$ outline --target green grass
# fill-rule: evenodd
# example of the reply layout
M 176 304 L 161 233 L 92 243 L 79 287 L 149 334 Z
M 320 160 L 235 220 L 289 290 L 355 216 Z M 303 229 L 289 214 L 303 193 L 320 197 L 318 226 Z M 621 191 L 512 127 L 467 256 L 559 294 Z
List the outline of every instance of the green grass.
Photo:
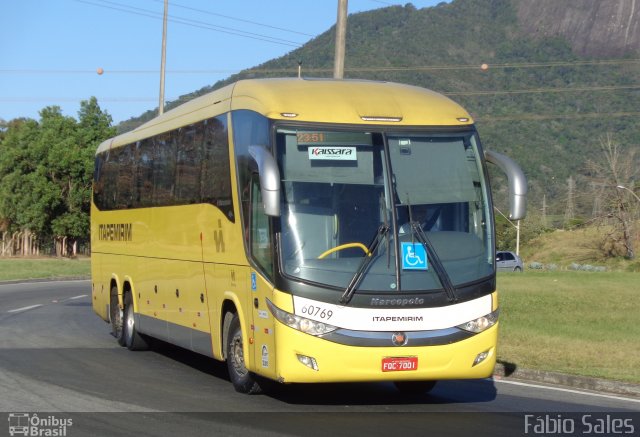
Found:
M 5 281 L 25 279 L 59 278 L 72 277 L 88 277 L 90 274 L 90 258 L 70 259 L 40 258 L 36 259 L 12 258 L 0 258 L 0 281 Z
M 498 286 L 501 312 L 498 359 L 523 368 L 543 370 L 640 383 L 640 275 L 636 273 L 620 272 L 595 273 L 583 272 L 540 272 L 531 271 L 521 274 L 498 274 Z

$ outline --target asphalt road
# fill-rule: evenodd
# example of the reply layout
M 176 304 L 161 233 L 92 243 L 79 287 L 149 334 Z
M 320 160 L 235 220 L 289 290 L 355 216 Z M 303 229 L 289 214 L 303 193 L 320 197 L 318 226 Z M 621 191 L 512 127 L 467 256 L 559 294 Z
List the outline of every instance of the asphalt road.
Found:
M 126 436 L 135 435 L 221 435 L 388 436 L 399 433 L 406 435 L 537 435 L 536 430 L 557 435 L 611 435 L 640 435 L 640 400 L 514 381 L 494 380 L 440 382 L 430 394 L 412 397 L 401 396 L 390 383 L 356 384 L 294 385 L 267 395 L 250 396 L 236 393 L 228 380 L 225 367 L 222 363 L 165 344 L 157 345 L 152 351 L 132 352 L 119 346 L 109 332 L 109 326 L 94 314 L 90 305 L 90 281 L 66 281 L 0 285 L 0 410 L 8 420 L 0 422 L 0 435 L 9 434 L 9 426 L 19 420 L 16 413 L 28 413 L 31 423 L 42 429 L 65 428 L 66 436 L 95 435 Z M 552 432 L 555 425 L 567 432 L 572 424 L 574 434 Z

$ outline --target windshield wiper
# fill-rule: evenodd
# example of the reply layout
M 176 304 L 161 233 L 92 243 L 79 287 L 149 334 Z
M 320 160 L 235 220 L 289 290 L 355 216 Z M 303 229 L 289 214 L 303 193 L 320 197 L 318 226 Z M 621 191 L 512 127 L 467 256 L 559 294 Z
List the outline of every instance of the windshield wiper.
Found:
M 383 225 L 389 229 L 388 218 L 388 213 L 384 197 L 381 192 L 380 199 L 380 206 L 382 211 L 383 219 Z M 385 239 L 385 250 L 387 254 L 387 268 L 389 270 L 391 257 L 390 258 L 391 253 L 389 249 L 390 243 L 390 239 L 389 234 L 387 231 L 385 234 L 386 238 Z
M 431 261 L 432 266 L 441 283 L 450 302 L 458 301 L 453 284 L 445 268 L 427 235 L 419 222 L 413 220 L 412 206 L 407 195 L 407 204 L 409 215 L 409 220 L 412 236 L 416 236 L 423 246 Z
M 454 302 L 458 300 L 455 291 L 455 289 L 449 276 L 434 248 L 431 242 L 419 223 L 411 220 L 410 225 L 412 231 L 412 235 L 415 235 L 429 255 L 429 258 L 434 269 L 447 295 L 447 297 L 450 302 Z M 411 210 L 410 205 L 409 208 Z
M 389 226 L 383 223 L 379 226 L 373 239 L 367 248 L 367 252 L 363 258 L 354 275 L 345 290 L 339 301 L 342 304 L 347 304 L 351 299 L 355 293 L 356 289 L 364 276 L 364 273 L 374 259 L 373 253 L 376 250 L 382 239 L 389 231 Z

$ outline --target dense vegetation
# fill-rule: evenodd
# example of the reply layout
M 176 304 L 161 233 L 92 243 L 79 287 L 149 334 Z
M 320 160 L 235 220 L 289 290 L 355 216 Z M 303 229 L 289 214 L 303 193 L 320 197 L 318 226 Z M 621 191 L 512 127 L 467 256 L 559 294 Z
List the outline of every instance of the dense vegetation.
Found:
M 17 249 L 24 254 L 37 253 L 42 243 L 52 249 L 55 241 L 57 255 L 75 251 L 77 242 L 89 240 L 89 211 L 94 155 L 97 145 L 106 138 L 115 135 L 115 128 L 111 127 L 111 117 L 101 110 L 95 98 L 82 102 L 78 115 L 78 120 L 62 115 L 60 108 L 55 106 L 44 108 L 40 113 L 40 120 L 18 119 L 10 121 L 0 133 L 0 229 L 3 239 L 3 251 L 13 252 Z
M 621 151 L 637 148 L 640 143 L 640 61 L 637 53 L 629 53 L 626 58 L 592 59 L 577 56 L 563 38 L 542 38 L 527 34 L 518 24 L 516 13 L 517 0 L 456 0 L 435 7 L 418 10 L 411 4 L 389 7 L 352 15 L 348 19 L 346 77 L 396 81 L 430 88 L 448 95 L 468 109 L 475 119 L 486 147 L 513 157 L 522 165 L 529 180 L 529 219 L 522 236 L 525 241 L 552 227 L 565 227 L 589 222 L 603 210 L 595 204 L 608 206 L 611 197 L 603 196 L 603 188 L 623 184 L 638 192 L 638 172 L 632 173 L 625 180 L 614 183 L 591 171 L 588 162 L 603 161 L 601 145 L 605 136 L 620 146 Z M 301 61 L 304 76 L 329 77 L 333 73 L 334 31 L 330 29 L 298 49 L 278 58 L 187 95 L 169 104 L 168 108 L 242 78 L 284 76 L 296 76 Z M 63 223 L 69 229 L 84 229 L 73 215 L 66 215 L 44 232 L 58 234 Z M 499 221 L 502 248 L 513 248 L 514 231 L 506 221 Z M 132 129 L 156 115 L 154 110 L 118 125 L 119 132 Z M 504 208 L 506 184 L 494 173 L 494 193 L 500 208 Z M 38 217 L 51 217 L 51 211 L 61 209 L 62 202 L 54 208 L 42 206 Z M 7 216 L 11 223 L 28 223 L 30 219 Z M 50 115 L 45 110 L 40 124 L 44 126 Z M 0 206 L 0 215 L 14 213 Z M 28 127 L 38 123 L 32 121 L 21 121 Z M 44 225 L 30 225 L 44 230 Z

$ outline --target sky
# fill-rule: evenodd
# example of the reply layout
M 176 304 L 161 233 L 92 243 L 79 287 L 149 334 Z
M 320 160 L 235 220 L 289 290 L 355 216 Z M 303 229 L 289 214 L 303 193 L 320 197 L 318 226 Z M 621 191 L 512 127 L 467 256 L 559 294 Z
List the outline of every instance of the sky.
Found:
M 0 0 L 0 119 L 7 121 L 20 117 L 39 118 L 39 110 L 52 105 L 60 106 L 64 115 L 76 117 L 82 100 L 95 96 L 102 109 L 111 115 L 115 124 L 157 107 L 159 98 L 163 0 Z M 338 0 L 169 0 L 166 60 L 165 101 L 170 101 L 218 81 L 247 68 L 253 67 L 294 50 L 328 29 L 336 22 Z M 407 1 L 381 0 L 348 0 L 349 14 L 396 5 L 405 5 Z M 413 0 L 412 4 L 417 8 L 433 7 L 443 0 Z

